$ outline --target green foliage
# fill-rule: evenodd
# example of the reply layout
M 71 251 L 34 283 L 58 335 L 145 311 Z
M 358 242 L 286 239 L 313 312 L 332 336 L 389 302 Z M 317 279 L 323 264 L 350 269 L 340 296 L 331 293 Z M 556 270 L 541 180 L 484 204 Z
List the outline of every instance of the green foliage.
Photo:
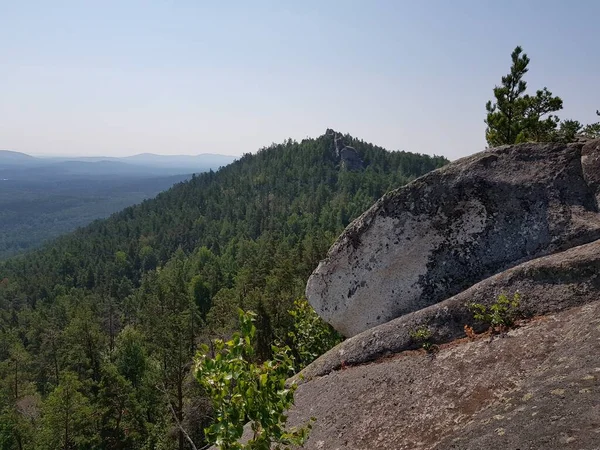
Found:
M 148 367 L 148 358 L 144 344 L 144 335 L 138 330 L 132 326 L 127 325 L 120 333 L 117 339 L 114 359 L 115 365 L 119 373 L 132 384 L 133 388 L 141 385 L 144 379 L 145 373 Z
M 0 405 L 0 449 L 5 450 L 17 450 L 34 448 L 37 429 L 37 420 L 39 419 L 41 402 L 39 396 L 35 395 L 24 395 L 15 402 L 10 405 L 3 408 Z
M 584 127 L 582 133 L 585 136 L 589 138 L 595 139 L 600 138 L 600 122 L 596 122 L 596 123 L 589 124 Z M 597 110 L 596 113 L 599 117 L 600 115 L 600 111 Z
M 94 410 L 87 431 L 90 443 L 105 442 L 107 448 L 185 450 L 187 445 L 177 422 L 199 443 L 211 413 L 209 402 L 199 394 L 193 375 L 193 358 L 199 342 L 208 342 L 218 336 L 228 341 L 239 328 L 237 308 L 256 311 L 255 363 L 273 359 L 271 345 L 279 339 L 292 346 L 302 364 L 329 347 L 327 329 L 305 309 L 297 318 L 313 327 L 315 338 L 300 333 L 288 311 L 294 308 L 294 301 L 303 295 L 306 280 L 339 233 L 382 194 L 448 162 L 443 158 L 389 151 L 346 135 L 344 141 L 355 148 L 366 165 L 363 171 L 351 172 L 342 168 L 333 148 L 332 134 L 298 142 L 290 140 L 243 157 L 219 171 L 203 173 L 150 200 L 81 229 L 27 255 L 0 263 L 0 414 L 10 416 L 11 429 L 0 428 L 7 440 L 37 434 L 30 430 L 51 429 L 60 410 L 47 405 L 50 397 L 55 404 L 57 388 L 65 385 L 64 372 L 74 374 L 83 403 Z M 33 397 L 44 403 L 45 415 L 32 414 L 25 419 L 18 406 Z M 50 430 L 36 436 L 41 449 L 57 445 Z M 123 404 L 128 414 L 118 416 Z M 290 332 L 299 337 L 296 347 Z
M 202 317 L 205 318 L 211 306 L 211 301 L 210 288 L 204 280 L 202 276 L 198 275 L 192 279 L 191 284 L 191 290 L 192 296 L 199 310 Z
M 419 343 L 424 350 L 428 353 L 432 353 L 437 350 L 437 346 L 432 342 L 433 334 L 428 327 L 423 325 L 414 330 L 410 332 L 410 336 L 415 342 Z
M 97 420 L 100 439 L 104 449 L 134 448 L 138 444 L 145 432 L 145 421 L 143 415 L 143 410 L 136 396 L 136 392 L 130 382 L 118 372 L 115 366 L 107 364 L 103 367 L 103 374 L 100 384 L 96 404 L 96 411 L 99 416 Z
M 288 334 L 292 341 L 292 347 L 296 355 L 297 365 L 297 370 L 301 369 L 332 348 L 344 339 L 328 324 L 321 319 L 305 298 L 295 300 L 293 309 L 288 312 L 293 319 L 293 329 Z
M 567 119 L 568 120 L 563 120 L 560 124 L 559 129 L 556 136 L 556 141 L 566 143 L 572 142 L 576 140 L 577 135 L 582 131 L 583 125 L 579 121 Z
M 5 450 L 10 450 L 18 448 L 17 439 L 15 433 L 16 425 L 13 418 L 8 410 L 3 410 L 5 411 L 0 411 L 0 449 Z
M 82 392 L 82 385 L 73 373 L 62 373 L 61 382 L 45 401 L 43 411 L 42 425 L 39 436 L 40 448 L 49 450 L 62 449 L 86 449 L 92 447 L 94 438 L 93 427 L 93 410 L 89 401 Z
M 472 312 L 475 319 L 490 325 L 491 329 L 502 328 L 509 328 L 513 326 L 515 321 L 519 315 L 519 310 L 521 295 L 517 292 L 511 297 L 504 293 L 501 293 L 496 300 L 489 307 L 485 305 L 477 303 L 470 303 L 469 308 Z
M 528 71 L 529 58 L 518 45 L 511 55 L 512 63 L 509 74 L 503 76 L 501 85 L 494 88 L 495 102 L 488 101 L 486 105 L 487 115 L 485 122 L 487 124 L 486 139 L 490 147 L 529 141 L 542 142 L 552 141 L 556 139 L 555 131 L 560 119 L 552 114 L 562 108 L 562 100 L 558 97 L 554 97 L 550 91 L 545 87 L 532 96 L 525 93 L 527 85 L 523 78 Z
M 239 311 L 240 333 L 235 333 L 232 339 L 226 342 L 219 340 L 214 341 L 214 358 L 210 357 L 209 347 L 205 345 L 201 348 L 196 364 L 196 377 L 207 391 L 212 401 L 215 415 L 214 423 L 205 430 L 208 440 L 223 450 L 244 449 L 267 450 L 303 444 L 308 434 L 309 427 L 290 430 L 285 429 L 287 418 L 285 412 L 293 403 L 293 396 L 296 388 L 294 384 L 286 386 L 286 380 L 293 372 L 293 361 L 288 348 L 273 348 L 273 359 L 261 364 L 254 362 L 254 350 L 252 342 L 256 335 L 256 328 L 253 323 L 255 314 L 248 312 Z M 240 443 L 244 426 L 249 420 L 254 435 L 245 443 Z
M 556 140 L 556 129 L 559 123 L 559 118 L 551 113 L 562 110 L 563 101 L 558 97 L 554 97 L 545 86 L 542 90 L 538 90 L 534 96 L 525 95 L 523 99 L 525 107 L 523 121 L 522 120 L 523 127 L 516 139 L 516 142 L 550 142 Z
M 512 63 L 509 74 L 502 77 L 502 82 L 501 86 L 496 86 L 493 91 L 496 102 L 488 101 L 486 105 L 487 115 L 486 121 L 487 126 L 486 135 L 486 140 L 490 146 L 515 143 L 522 130 L 522 124 L 520 123 L 523 119 L 525 107 L 523 97 L 527 85 L 522 77 L 529 71 L 527 67 L 530 61 L 527 55 L 522 53 L 522 48 L 517 46 L 511 55 Z

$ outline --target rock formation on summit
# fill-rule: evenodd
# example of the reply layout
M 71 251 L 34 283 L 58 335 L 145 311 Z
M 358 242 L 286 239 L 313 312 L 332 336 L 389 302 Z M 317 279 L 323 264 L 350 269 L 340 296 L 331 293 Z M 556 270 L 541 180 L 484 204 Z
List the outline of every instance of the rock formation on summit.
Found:
M 495 274 L 526 261 L 600 239 L 600 215 L 597 210 L 600 197 L 600 140 L 585 143 L 565 144 L 525 144 L 495 148 L 452 163 L 386 195 L 347 228 L 309 279 L 306 291 L 308 299 L 318 313 L 345 336 L 351 336 L 375 326 L 442 301 Z
M 340 166 L 350 171 L 359 171 L 364 169 L 364 163 L 356 150 L 352 147 L 345 144 L 342 135 L 329 128 L 325 134 L 333 136 L 333 149 L 340 162 Z

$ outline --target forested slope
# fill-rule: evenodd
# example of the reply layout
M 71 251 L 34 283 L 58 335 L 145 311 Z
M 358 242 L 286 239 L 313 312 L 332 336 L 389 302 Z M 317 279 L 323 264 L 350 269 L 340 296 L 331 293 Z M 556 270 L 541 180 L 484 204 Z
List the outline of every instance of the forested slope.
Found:
M 202 428 L 210 420 L 204 399 L 189 374 L 197 343 L 213 337 L 227 335 L 235 328 L 236 308 L 253 309 L 258 315 L 258 355 L 268 359 L 272 342 L 288 342 L 293 320 L 288 312 L 296 299 L 302 296 L 307 277 L 345 226 L 384 193 L 448 162 L 444 158 L 389 151 L 346 135 L 337 140 L 354 147 L 365 168 L 351 171 L 342 163 L 331 130 L 322 137 L 295 142 L 291 140 L 247 155 L 221 170 L 198 175 L 151 199 L 61 238 L 28 255 L 0 264 L 0 449 L 25 448 L 83 448 L 186 448 L 183 437 L 174 426 L 174 413 L 198 443 L 202 441 Z
M 111 214 L 131 205 L 155 196 L 160 192 L 170 188 L 174 184 L 190 177 L 191 173 L 186 175 L 176 175 L 157 177 L 147 175 L 134 177 L 113 175 L 102 177 L 65 177 L 58 180 L 36 174 L 29 179 L 21 180 L 0 180 L 0 260 L 4 259 L 40 246 L 45 242 L 90 223 L 94 220 L 107 217 Z

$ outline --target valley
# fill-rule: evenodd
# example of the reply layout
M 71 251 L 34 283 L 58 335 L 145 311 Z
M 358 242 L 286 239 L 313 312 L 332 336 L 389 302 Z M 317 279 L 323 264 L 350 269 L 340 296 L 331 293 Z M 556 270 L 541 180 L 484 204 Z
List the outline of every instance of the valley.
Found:
M 228 164 L 234 158 L 217 155 L 209 155 L 194 157 L 172 157 L 156 155 L 141 155 L 125 158 L 36 158 L 22 153 L 0 151 L 0 260 L 37 247 L 50 240 L 70 231 L 150 198 L 178 183 L 190 178 L 193 172 L 216 170 L 222 165 Z
M 176 417 L 196 442 L 205 442 L 203 428 L 209 424 L 211 408 L 199 385 L 193 382 L 193 360 L 198 345 L 216 338 L 229 338 L 237 329 L 238 307 L 256 312 L 256 357 L 262 361 L 271 357 L 273 342 L 290 345 L 299 369 L 324 351 L 322 340 L 331 331 L 310 309 L 298 310 L 296 321 L 289 312 L 302 299 L 307 278 L 340 232 L 381 195 L 449 162 L 444 158 L 387 150 L 356 138 L 329 130 L 323 135 L 298 142 L 291 139 L 244 156 L 220 170 L 201 173 L 148 200 L 58 238 L 35 252 L 0 263 L 0 361 L 1 423 L 7 424 L 10 436 L 20 438 L 26 447 L 57 448 L 64 424 L 50 420 L 67 413 L 60 406 L 67 391 L 77 391 L 78 403 L 70 413 L 79 418 L 70 440 L 95 449 L 102 442 L 110 448 L 173 448 L 184 448 L 183 434 L 177 431 Z M 309 321 L 319 333 L 319 340 L 299 341 L 291 337 L 296 325 Z M 30 419 L 18 412 L 24 402 L 39 419 Z M 349 153 L 361 164 L 350 167 L 343 158 Z M 123 407 L 130 413 L 121 418 Z

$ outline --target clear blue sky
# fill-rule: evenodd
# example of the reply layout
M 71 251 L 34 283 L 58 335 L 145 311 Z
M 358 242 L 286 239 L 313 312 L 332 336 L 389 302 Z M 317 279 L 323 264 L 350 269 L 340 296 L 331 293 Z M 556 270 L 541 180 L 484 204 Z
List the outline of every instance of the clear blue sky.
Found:
M 330 127 L 389 148 L 444 155 L 452 159 L 484 149 L 484 105 L 508 68 L 510 51 L 520 43 L 532 60 L 527 80 L 531 89 L 546 86 L 565 101 L 561 116 L 592 122 L 600 105 L 600 37 L 598 29 L 600 1 L 441 1 L 238 1 L 60 1 L 0 0 L 0 148 L 36 154 L 91 155 L 125 155 L 143 152 L 170 154 L 224 153 L 238 155 L 290 137 L 297 139 L 318 136 Z

